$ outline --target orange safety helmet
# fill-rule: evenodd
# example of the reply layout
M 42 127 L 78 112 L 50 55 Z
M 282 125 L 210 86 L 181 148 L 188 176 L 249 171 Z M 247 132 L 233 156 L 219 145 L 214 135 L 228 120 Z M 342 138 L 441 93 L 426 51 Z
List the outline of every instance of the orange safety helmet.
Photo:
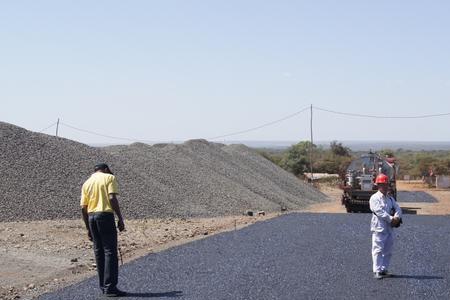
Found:
M 383 183 L 387 184 L 389 182 L 389 178 L 385 174 L 381 173 L 376 177 L 375 183 L 378 184 Z

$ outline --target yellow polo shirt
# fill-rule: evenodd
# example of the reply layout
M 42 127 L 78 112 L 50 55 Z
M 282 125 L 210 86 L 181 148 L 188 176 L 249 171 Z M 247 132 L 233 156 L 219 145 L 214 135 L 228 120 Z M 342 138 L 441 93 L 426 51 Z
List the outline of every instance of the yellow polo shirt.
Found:
M 87 206 L 88 213 L 99 212 L 113 212 L 109 198 L 109 194 L 118 194 L 118 185 L 115 176 L 110 174 L 100 172 L 96 172 L 83 184 L 82 188 L 80 206 Z

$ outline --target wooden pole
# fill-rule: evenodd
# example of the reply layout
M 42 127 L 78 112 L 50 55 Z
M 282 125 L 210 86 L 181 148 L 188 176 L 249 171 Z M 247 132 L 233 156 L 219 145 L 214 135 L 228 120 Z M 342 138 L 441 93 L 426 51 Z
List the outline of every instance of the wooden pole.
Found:
M 313 183 L 313 178 L 314 180 L 313 173 L 313 108 L 311 103 L 310 110 L 310 143 L 311 141 L 310 150 L 310 167 L 311 183 Z

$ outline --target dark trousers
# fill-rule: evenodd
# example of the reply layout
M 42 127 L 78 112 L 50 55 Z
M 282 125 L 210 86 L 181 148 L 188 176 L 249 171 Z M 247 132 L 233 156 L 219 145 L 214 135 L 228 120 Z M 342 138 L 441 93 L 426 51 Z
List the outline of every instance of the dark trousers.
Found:
M 92 236 L 99 280 L 99 284 L 102 291 L 106 293 L 114 291 L 118 282 L 118 266 L 117 243 L 117 232 L 115 224 L 114 213 L 91 213 L 89 216 L 89 225 Z

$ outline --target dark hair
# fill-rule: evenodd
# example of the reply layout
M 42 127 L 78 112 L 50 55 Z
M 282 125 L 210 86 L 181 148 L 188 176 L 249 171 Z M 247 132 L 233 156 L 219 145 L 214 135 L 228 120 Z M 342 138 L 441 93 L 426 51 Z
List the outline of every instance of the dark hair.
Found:
M 105 163 L 100 163 L 95 165 L 94 170 L 95 172 L 100 170 L 105 171 L 108 173 L 113 174 L 110 169 L 108 165 Z

